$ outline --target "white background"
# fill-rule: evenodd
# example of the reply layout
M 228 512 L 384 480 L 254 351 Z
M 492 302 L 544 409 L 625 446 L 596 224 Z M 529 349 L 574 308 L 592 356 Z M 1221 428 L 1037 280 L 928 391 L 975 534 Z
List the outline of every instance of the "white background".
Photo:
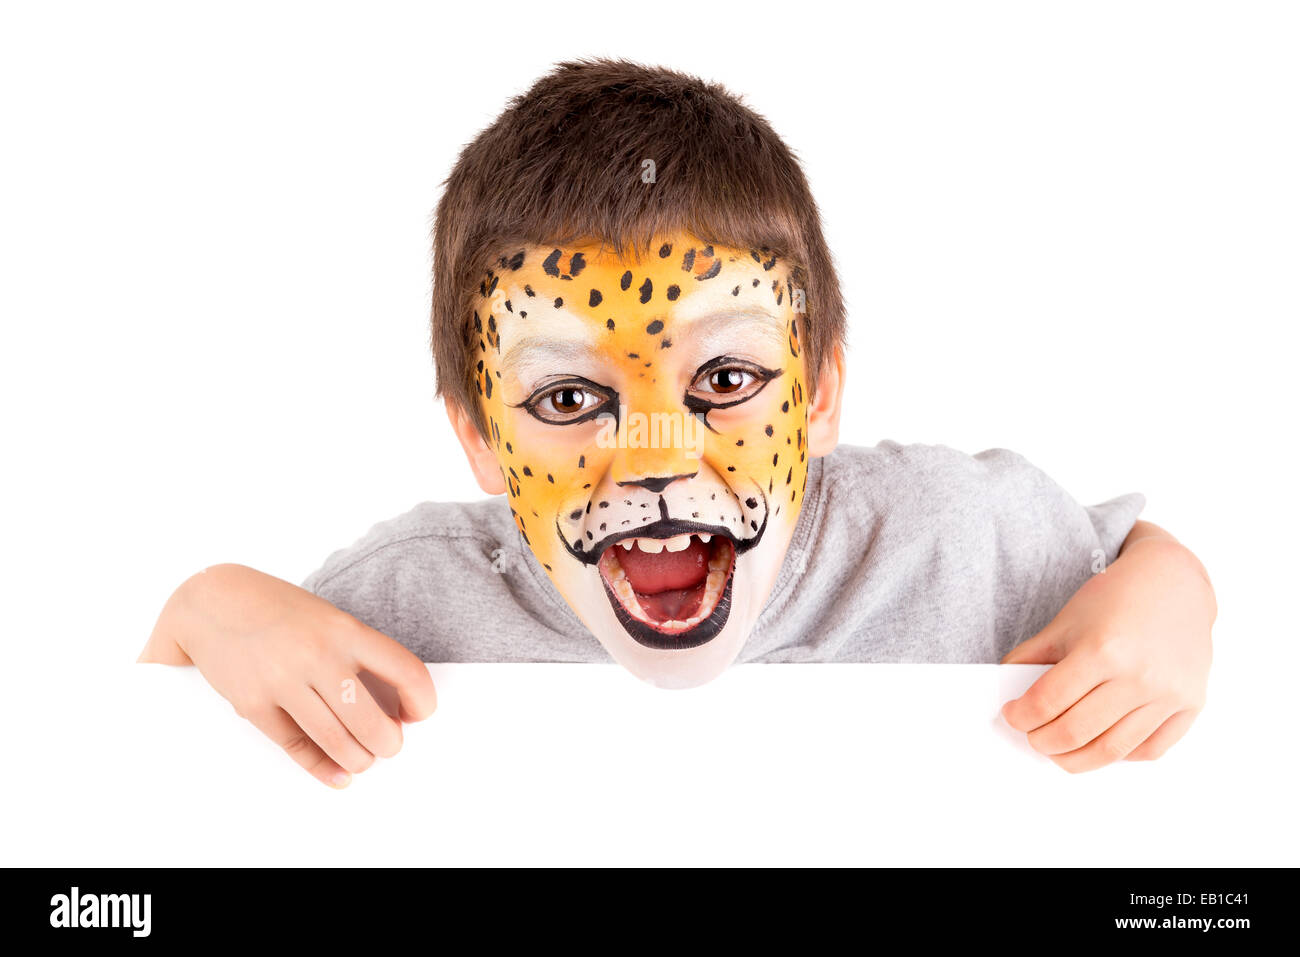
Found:
M 165 758 L 126 734 L 152 684 L 124 677 L 170 590 L 199 567 L 235 560 L 296 581 L 375 522 L 423 500 L 479 497 L 433 391 L 428 335 L 430 211 L 459 148 L 556 60 L 604 54 L 671 66 L 722 82 L 770 120 L 803 159 L 841 272 L 852 328 L 842 441 L 869 445 L 883 438 L 1020 451 L 1086 503 L 1136 489 L 1148 495 L 1147 513 L 1202 556 L 1221 603 L 1209 705 L 1186 741 L 1143 774 L 1206 813 L 1207 863 L 1297 863 L 1296 829 L 1276 797 L 1294 789 L 1296 646 L 1296 328 L 1300 318 L 1300 17 L 1284 3 L 759 4 L 710 8 L 604 5 L 596 11 L 498 2 L 491 5 L 6 5 L 0 13 L 0 387 L 3 391 L 4 641 L 11 676 L 0 702 L 8 761 L 0 805 L 23 801 L 22 831 L 3 835 L 16 859 L 38 863 L 51 793 L 81 789 L 91 823 L 99 801 L 147 802 L 120 765 L 108 800 L 95 791 L 105 753 L 151 768 Z M 1084 786 L 1106 796 L 1057 858 L 1041 861 L 1042 834 L 989 843 L 960 828 L 933 826 L 933 806 L 901 801 L 890 825 L 912 829 L 916 862 L 1105 862 L 1087 830 L 1128 833 L 1133 773 L 1110 768 Z M 313 801 L 338 798 L 288 764 L 278 777 L 254 747 L 224 749 L 212 776 Z M 923 724 L 891 729 L 913 737 L 859 798 L 866 817 L 880 788 L 917 771 L 930 742 Z M 991 772 L 979 784 L 1013 824 L 1024 796 L 1018 778 Z M 176 846 L 165 833 L 140 833 L 133 863 L 173 860 Z M 1195 853 L 1174 854 L 1171 832 L 1134 863 L 1197 863 Z M 245 861 L 302 859 L 244 834 Z M 236 718 L 209 709 L 174 717 L 166 719 L 177 727 Z M 194 814 L 219 816 L 198 781 L 184 797 Z M 763 818 L 790 848 L 800 815 Z M 417 797 L 395 787 L 383 807 L 409 808 L 421 828 Z M 351 795 L 414 757 L 408 752 L 353 784 Z M 394 859 L 349 843 L 335 861 Z M 843 746 L 874 729 L 829 728 Z M 88 838 L 86 858 L 113 864 L 112 855 Z M 936 695 L 954 723 L 971 717 Z

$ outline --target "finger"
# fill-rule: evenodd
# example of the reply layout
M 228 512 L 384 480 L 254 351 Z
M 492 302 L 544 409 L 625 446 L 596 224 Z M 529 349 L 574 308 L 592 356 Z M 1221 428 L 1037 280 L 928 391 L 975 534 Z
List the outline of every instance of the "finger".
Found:
M 1110 676 L 1099 656 L 1086 650 L 1074 650 L 1039 677 L 1022 696 L 1003 705 L 1002 714 L 1012 727 L 1027 733 L 1046 724 L 1062 714 Z
M 1027 734 L 1031 746 L 1041 753 L 1051 755 L 1077 750 L 1097 738 L 1130 712 L 1147 703 L 1150 697 L 1144 698 L 1136 687 L 1121 680 L 1111 680 L 1103 683 L 1088 693 L 1057 718 Z
M 372 754 L 384 757 L 391 757 L 397 754 L 402 744 L 401 724 L 385 714 L 358 676 L 354 674 L 340 674 L 336 680 L 325 680 L 314 683 L 315 690 L 357 741 Z
M 1111 728 L 1082 748 L 1064 754 L 1050 755 L 1051 759 L 1068 772 L 1077 773 L 1093 770 L 1124 758 L 1151 735 L 1170 714 L 1170 706 L 1163 702 L 1152 702 L 1138 708 L 1126 715 Z
M 1066 629 L 1054 619 L 1049 625 L 1035 635 L 1015 647 L 1001 660 L 1000 664 L 1054 664 L 1060 661 L 1065 653 L 1061 645 Z
M 248 720 L 264 734 L 283 749 L 297 763 L 321 782 L 337 789 L 345 787 L 351 782 L 351 774 L 327 756 L 318 746 L 285 711 L 277 707 L 273 707 L 263 712 L 250 714 Z
M 1198 709 L 1185 709 L 1172 715 L 1151 735 L 1128 755 L 1128 760 L 1154 760 L 1160 757 L 1184 735 L 1194 721 L 1198 713 Z
M 298 725 L 326 754 L 344 769 L 355 774 L 364 771 L 374 763 L 374 756 L 357 741 L 313 688 L 304 686 L 299 694 L 281 703 L 282 707 Z
M 398 694 L 402 720 L 418 721 L 428 717 L 436 710 L 437 699 L 433 681 L 425 664 L 407 648 L 383 633 L 362 625 L 360 642 L 355 651 L 357 663 L 394 688 Z

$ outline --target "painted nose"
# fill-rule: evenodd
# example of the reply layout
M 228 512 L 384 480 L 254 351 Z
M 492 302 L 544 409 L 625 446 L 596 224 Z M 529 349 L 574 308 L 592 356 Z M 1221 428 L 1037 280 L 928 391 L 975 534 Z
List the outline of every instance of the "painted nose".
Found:
M 693 472 L 665 476 L 649 477 L 634 480 L 620 481 L 616 483 L 619 487 L 633 486 L 642 487 L 653 493 L 661 493 L 668 485 L 677 480 L 694 478 L 697 472 Z

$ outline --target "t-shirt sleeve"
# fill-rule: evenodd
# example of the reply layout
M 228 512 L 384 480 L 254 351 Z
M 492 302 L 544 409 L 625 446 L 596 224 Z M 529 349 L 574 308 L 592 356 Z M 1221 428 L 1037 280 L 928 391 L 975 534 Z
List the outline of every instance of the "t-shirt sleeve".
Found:
M 523 544 L 503 497 L 470 503 L 422 503 L 404 514 L 377 524 L 353 544 L 332 554 L 302 581 L 300 586 L 407 647 L 424 661 L 608 661 L 608 655 L 549 584 L 537 560 Z
M 1117 558 L 1121 546 L 1145 504 L 1142 494 L 1127 494 L 1093 506 L 1083 506 L 1041 470 L 1016 453 L 997 448 L 973 456 L 983 470 L 984 500 L 989 510 L 995 542 L 995 598 L 999 657 L 1044 628 L 1091 575 L 1101 572 Z

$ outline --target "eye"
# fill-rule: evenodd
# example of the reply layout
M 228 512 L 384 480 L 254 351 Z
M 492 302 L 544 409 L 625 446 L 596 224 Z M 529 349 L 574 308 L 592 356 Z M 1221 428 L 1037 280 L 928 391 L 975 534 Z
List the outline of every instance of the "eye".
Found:
M 579 421 L 584 421 L 600 412 L 609 401 L 610 397 L 607 391 L 586 382 L 570 382 L 545 387 L 539 390 L 523 404 L 528 412 L 540 420 L 555 424 L 568 424 Z
M 781 374 L 781 370 L 766 369 L 751 362 L 724 356 L 713 359 L 698 370 L 686 397 L 686 406 L 699 410 L 721 408 L 739 404 L 748 400 L 761 391 L 767 382 Z
M 562 414 L 570 414 L 578 412 L 585 408 L 593 397 L 585 390 L 569 387 L 565 387 L 546 394 L 541 401 L 546 404 L 547 410 Z
M 741 369 L 733 368 L 728 368 L 715 371 L 709 374 L 705 383 L 706 391 L 710 391 L 720 394 L 730 394 L 738 392 L 754 380 L 753 375 Z

